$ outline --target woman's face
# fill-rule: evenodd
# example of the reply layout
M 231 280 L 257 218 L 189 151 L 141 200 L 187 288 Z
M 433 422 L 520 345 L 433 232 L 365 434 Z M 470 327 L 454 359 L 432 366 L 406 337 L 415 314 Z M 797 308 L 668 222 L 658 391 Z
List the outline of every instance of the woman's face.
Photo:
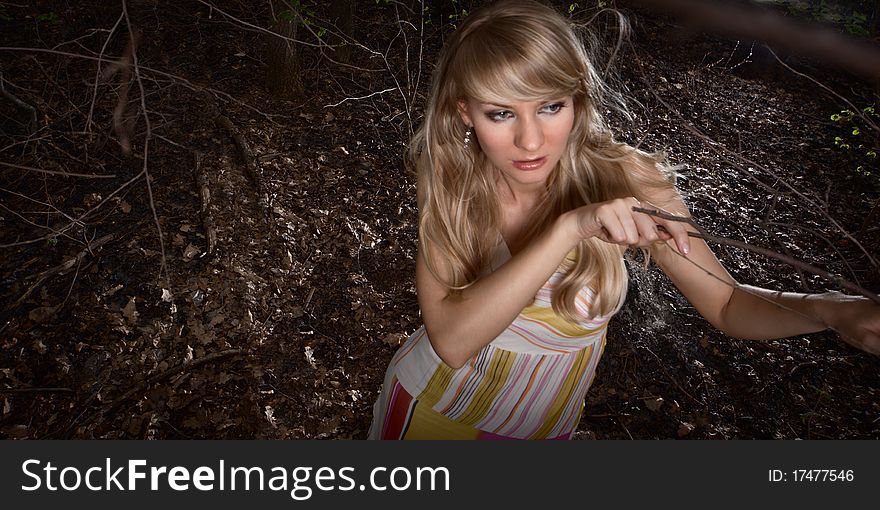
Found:
M 544 101 L 527 102 L 483 103 L 473 100 L 459 102 L 459 112 L 466 125 L 472 126 L 482 149 L 490 160 L 500 171 L 502 176 L 513 189 L 525 191 L 541 189 L 565 151 L 574 120 L 574 113 L 571 95 Z

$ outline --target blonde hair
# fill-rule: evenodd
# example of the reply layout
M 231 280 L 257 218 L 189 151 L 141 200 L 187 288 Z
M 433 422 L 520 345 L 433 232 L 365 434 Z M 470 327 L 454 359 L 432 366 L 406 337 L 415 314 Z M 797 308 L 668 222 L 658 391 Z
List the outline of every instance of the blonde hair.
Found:
M 549 227 L 560 214 L 580 206 L 630 196 L 646 201 L 645 189 L 673 189 L 673 184 L 658 171 L 645 171 L 658 167 L 661 158 L 614 141 L 600 112 L 609 91 L 591 64 L 583 44 L 567 21 L 554 9 L 533 1 L 514 0 L 495 3 L 469 14 L 447 42 L 436 65 L 424 122 L 412 138 L 407 162 L 417 174 L 420 202 L 420 242 L 428 269 L 454 293 L 472 284 L 486 268 L 497 245 L 501 219 L 494 168 L 475 140 L 467 146 L 461 140 L 467 127 L 456 112 L 459 100 L 474 99 L 481 102 L 536 101 L 572 95 L 575 118 L 565 153 L 548 179 L 546 194 L 526 229 L 525 238 L 530 240 Z M 618 246 L 592 238 L 579 242 L 574 257 L 563 262 L 566 275 L 552 295 L 553 310 L 570 322 L 578 322 L 574 298 L 588 284 L 598 293 L 590 315 L 607 315 L 620 301 L 628 279 Z M 448 269 L 448 279 L 439 278 L 438 260 Z

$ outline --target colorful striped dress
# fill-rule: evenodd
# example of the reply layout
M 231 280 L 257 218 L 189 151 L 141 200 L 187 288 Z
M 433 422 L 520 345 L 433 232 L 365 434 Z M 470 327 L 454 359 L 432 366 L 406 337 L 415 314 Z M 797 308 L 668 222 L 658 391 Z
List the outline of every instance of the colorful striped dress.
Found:
M 596 293 L 588 287 L 583 288 L 576 299 L 577 312 L 583 319 L 576 325 L 567 322 L 553 312 L 550 302 L 552 290 L 565 276 L 559 268 L 537 293 L 533 303 L 525 308 L 501 334 L 458 370 L 445 364 L 435 352 L 423 327 L 412 334 L 395 354 L 386 373 L 382 391 L 374 407 L 374 415 L 368 438 L 373 439 L 568 439 L 577 427 L 583 408 L 585 396 L 604 348 L 608 321 L 619 309 L 625 297 L 610 315 L 588 319 L 588 309 Z M 502 240 L 492 262 L 493 271 L 511 257 L 509 250 Z

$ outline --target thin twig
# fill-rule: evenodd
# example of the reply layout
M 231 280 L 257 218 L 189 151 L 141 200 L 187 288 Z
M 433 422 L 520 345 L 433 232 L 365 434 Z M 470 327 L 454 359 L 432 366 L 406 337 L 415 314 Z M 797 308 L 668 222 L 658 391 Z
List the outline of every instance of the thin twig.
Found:
M 260 115 L 277 126 L 278 124 L 274 117 L 286 117 L 282 115 L 268 114 L 240 100 L 228 93 L 209 87 L 194 84 L 185 78 L 177 75 L 146 66 L 139 65 L 139 70 L 143 72 L 148 72 L 169 78 L 174 82 L 179 84 L 195 92 L 208 92 L 216 96 L 221 96 L 229 101 L 240 105 Z M 22 52 L 43 53 L 82 59 L 113 64 L 119 64 L 117 60 L 110 59 L 42 48 L 8 47 L 0 47 L 0 51 L 15 51 Z
M 164 275 L 164 285 L 167 287 L 169 280 L 163 233 L 155 207 L 154 199 L 151 184 L 151 178 L 148 167 L 148 162 L 149 144 L 152 134 L 150 121 L 145 102 L 145 93 L 139 69 L 137 51 L 136 45 L 137 39 L 136 35 L 132 28 L 127 9 L 126 0 L 122 0 L 123 13 L 129 32 L 131 49 L 131 55 L 133 67 L 141 95 L 140 99 L 146 126 L 146 134 L 144 143 L 143 168 L 148 194 L 149 203 L 157 230 L 159 239 L 161 256 L 160 277 Z
M 0 393 L 5 394 L 19 394 L 42 393 L 74 393 L 74 390 L 70 388 L 56 387 L 35 387 L 33 388 L 18 388 L 0 389 Z
M 37 275 L 35 283 L 9 308 L 13 311 L 29 297 L 46 279 L 50 277 L 68 270 L 79 264 L 86 255 L 93 254 L 93 250 L 96 250 L 116 237 L 114 234 L 108 234 L 91 243 L 83 250 L 75 256 L 60 264 L 44 271 Z
M 324 108 L 335 107 L 341 104 L 351 100 L 358 100 L 367 99 L 377 95 L 385 93 L 391 91 L 398 90 L 392 87 L 381 91 L 377 91 L 367 95 L 358 97 L 347 97 L 336 103 L 332 104 L 325 105 Z
M 107 178 L 116 178 L 115 174 L 104 175 L 86 174 L 75 173 L 73 172 L 56 171 L 25 166 L 4 162 L 0 161 L 0 165 L 24 170 L 37 172 L 54 175 L 58 175 L 70 177 L 106 179 Z
M 93 114 L 97 96 L 99 79 L 101 74 L 101 63 L 99 60 L 97 67 L 94 82 L 93 92 L 89 110 L 85 126 L 85 131 L 91 133 L 91 127 Z M 120 13 L 120 15 L 107 37 L 103 45 L 99 54 L 99 58 L 103 58 L 106 49 L 113 35 L 121 22 L 124 18 L 124 13 Z
M 845 289 L 855 292 L 870 299 L 880 305 L 880 296 L 869 291 L 840 277 L 794 258 L 774 251 L 739 241 L 716 236 L 707 233 L 695 223 L 692 218 L 673 215 L 654 209 L 648 209 L 640 207 L 632 207 L 633 211 L 668 220 L 685 223 L 696 228 L 698 232 L 688 232 L 688 236 L 702 239 L 708 241 L 740 248 L 772 258 L 776 259 L 803 270 L 821 277 L 834 283 Z

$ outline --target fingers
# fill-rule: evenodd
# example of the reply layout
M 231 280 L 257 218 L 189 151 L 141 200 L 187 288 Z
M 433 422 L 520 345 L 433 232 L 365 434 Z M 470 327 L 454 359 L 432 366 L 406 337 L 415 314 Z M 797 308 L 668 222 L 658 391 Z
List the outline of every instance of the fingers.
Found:
M 690 245 L 688 231 L 686 224 L 682 222 L 650 215 L 643 213 L 636 213 L 636 215 L 649 219 L 654 224 L 654 228 L 661 227 L 666 234 L 660 238 L 664 240 L 674 239 L 679 252 L 686 255 L 690 252 Z M 649 203 L 644 203 L 648 208 L 656 210 L 660 212 L 667 212 Z
M 668 223 L 664 225 L 669 234 L 674 239 L 679 251 L 686 256 L 690 250 L 690 245 L 688 231 L 682 222 L 674 222 L 670 220 L 666 220 Z
M 665 231 L 661 233 L 659 229 L 660 225 L 655 222 L 652 217 L 645 214 L 638 213 L 633 215 L 633 218 L 638 228 L 640 238 L 639 243 L 640 246 L 645 246 L 650 245 L 656 242 L 666 240 L 672 237 Z
M 633 198 L 619 199 L 605 203 L 597 209 L 596 214 L 608 234 L 606 241 L 622 245 L 639 245 L 644 227 L 640 228 L 631 210 L 633 206 L 639 206 L 638 201 Z
M 584 237 L 595 236 L 607 242 L 622 245 L 642 247 L 648 246 L 656 242 L 673 240 L 680 253 L 687 254 L 690 249 L 688 230 L 685 223 L 634 211 L 633 208 L 645 206 L 663 212 L 662 209 L 647 203 L 643 204 L 631 197 L 624 199 L 618 199 L 591 206 L 584 210 L 584 221 L 588 227 L 581 230 Z

